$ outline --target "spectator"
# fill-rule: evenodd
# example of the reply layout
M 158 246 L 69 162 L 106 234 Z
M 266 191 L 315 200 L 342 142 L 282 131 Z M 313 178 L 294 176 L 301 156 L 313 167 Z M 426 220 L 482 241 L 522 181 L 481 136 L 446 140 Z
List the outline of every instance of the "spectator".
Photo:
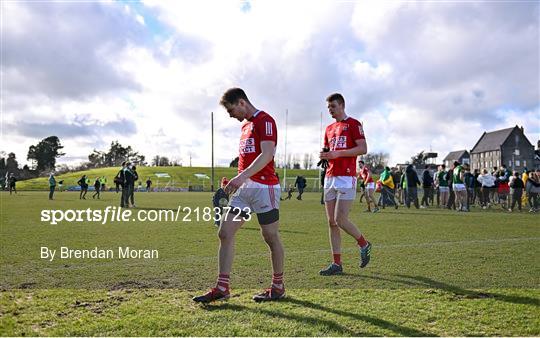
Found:
M 17 194 L 16 187 L 17 178 L 15 177 L 14 173 L 10 173 L 9 176 L 8 180 L 9 192 L 11 196 L 12 192 L 16 192 L 14 193 Z
M 405 189 L 405 203 L 408 209 L 412 201 L 417 210 L 419 208 L 419 204 L 417 192 L 417 186 L 421 184 L 415 169 L 410 163 L 406 168 L 405 173 L 402 177 L 402 182 Z
M 306 186 L 307 180 L 302 176 L 297 176 L 294 186 L 298 188 L 298 193 L 297 200 L 302 200 L 302 195 Z
M 466 189 L 466 208 L 469 212 L 470 211 L 470 207 L 474 202 L 474 192 L 475 180 L 474 175 L 470 172 L 470 167 L 467 163 L 463 165 L 464 169 L 464 182 Z
M 151 188 L 152 182 L 149 176 L 148 179 L 146 181 L 146 192 L 150 192 Z
M 539 204 L 539 200 L 538 202 L 540 191 L 540 173 L 538 170 L 535 172 L 530 172 L 529 176 L 527 180 L 526 190 L 528 194 L 528 201 L 530 209 L 529 212 L 538 212 Z
M 379 180 L 382 185 L 381 193 L 382 201 L 382 206 L 384 209 L 386 205 L 394 206 L 395 209 L 398 209 L 398 205 L 395 200 L 394 192 L 395 184 L 389 167 L 385 167 L 384 171 L 381 174 Z
M 480 173 L 479 169 L 475 169 L 473 175 L 474 188 L 473 197 L 472 203 L 475 204 L 476 203 L 479 205 L 481 205 L 481 184 L 478 180 Z
M 126 162 L 125 161 L 121 163 L 121 168 L 115 177 L 113 181 L 114 181 L 116 188 L 116 193 L 119 193 L 121 187 L 123 191 L 124 177 L 124 170 L 126 166 Z
M 56 186 L 56 180 L 53 172 L 51 172 L 48 180 L 50 189 L 49 196 L 49 200 L 53 200 L 53 197 Z
M 103 176 L 99 178 L 100 184 L 100 193 L 103 193 L 106 189 L 107 180 L 105 176 Z
M 490 201 L 491 191 L 495 189 L 495 183 L 496 179 L 493 175 L 489 173 L 487 169 L 483 169 L 483 174 L 478 176 L 477 180 L 481 185 L 481 205 L 483 209 L 489 208 L 491 204 Z
M 81 189 L 80 194 L 80 199 L 86 199 L 85 197 L 87 193 L 88 190 L 89 180 L 86 175 L 83 175 L 78 182 L 77 182 Z
M 402 175 L 401 171 L 394 167 L 391 172 L 392 172 L 392 176 L 393 180 L 395 186 L 394 191 L 395 198 L 397 198 L 399 203 L 401 203 L 401 199 L 400 201 L 401 195 L 401 188 L 399 183 L 401 182 L 401 175 Z
M 425 208 L 429 206 L 429 200 L 433 201 L 433 179 L 429 171 L 429 167 L 430 166 L 426 165 L 422 177 L 423 196 L 421 202 L 421 208 Z
M 131 205 L 131 207 L 136 207 L 134 200 L 134 194 L 135 190 L 134 188 L 135 186 L 135 182 L 139 179 L 138 174 L 136 170 L 136 166 L 134 165 L 133 164 L 131 168 L 132 180 L 130 181 L 129 194 Z
M 455 195 L 455 193 L 453 187 L 453 179 L 454 175 L 453 172 L 454 172 L 453 168 L 450 168 L 447 172 L 447 176 L 446 178 L 448 182 L 449 192 L 448 200 L 446 205 L 447 209 L 452 210 L 450 209 L 456 210 Z
M 438 206 L 441 205 L 444 207 L 447 205 L 449 196 L 449 186 L 447 178 L 447 173 L 445 170 L 445 165 L 443 164 L 439 166 L 435 181 L 439 192 L 440 198 L 440 205 L 438 202 Z
M 509 184 L 510 190 L 511 204 L 508 210 L 510 212 L 512 212 L 517 202 L 519 212 L 523 211 L 522 210 L 522 197 L 524 186 L 523 182 L 520 176 L 519 172 L 515 171 L 513 176 L 510 177 Z
M 498 176 L 498 180 L 499 184 L 497 190 L 498 195 L 501 206 L 505 210 L 509 208 L 509 197 L 510 191 L 509 184 L 509 180 L 512 175 L 505 165 L 502 165 Z
M 97 177 L 94 183 L 94 186 L 95 192 L 92 196 L 93 200 L 97 196 L 98 199 L 100 199 L 101 181 L 100 177 Z

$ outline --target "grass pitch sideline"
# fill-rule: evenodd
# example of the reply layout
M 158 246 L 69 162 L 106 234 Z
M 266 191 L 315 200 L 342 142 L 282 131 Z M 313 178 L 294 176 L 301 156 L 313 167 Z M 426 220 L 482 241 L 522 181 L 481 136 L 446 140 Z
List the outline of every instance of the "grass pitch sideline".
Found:
M 285 280 L 290 300 L 274 304 L 253 304 L 249 296 L 269 284 L 270 268 L 267 250 L 260 236 L 256 221 L 248 222 L 238 235 L 235 263 L 232 278 L 233 297 L 229 302 L 207 307 L 192 305 L 190 297 L 212 285 L 215 280 L 217 240 L 214 227 L 208 222 L 148 222 L 98 224 L 88 223 L 43 224 L 38 220 L 41 209 L 98 208 L 117 204 L 119 197 L 116 193 L 105 193 L 102 200 L 79 201 L 76 193 L 58 193 L 54 202 L 47 201 L 47 192 L 22 192 L 14 197 L 1 192 L 1 297 L 0 326 L 2 335 L 377 335 L 540 335 L 540 277 L 538 216 L 526 213 L 508 214 L 497 210 L 486 212 L 476 210 L 468 214 L 439 210 L 387 210 L 379 214 L 363 213 L 364 205 L 355 205 L 351 218 L 374 244 L 373 259 L 368 268 L 360 271 L 355 243 L 344 236 L 344 276 L 324 278 L 316 274 L 330 259 L 324 213 L 317 194 L 307 194 L 305 201 L 284 201 L 281 208 L 282 234 L 286 251 L 286 267 Z M 57 260 L 49 263 L 39 259 L 40 245 L 80 247 L 114 247 L 120 245 L 160 249 L 159 260 Z M 210 206 L 210 193 L 139 193 L 136 197 L 138 206 L 150 209 Z

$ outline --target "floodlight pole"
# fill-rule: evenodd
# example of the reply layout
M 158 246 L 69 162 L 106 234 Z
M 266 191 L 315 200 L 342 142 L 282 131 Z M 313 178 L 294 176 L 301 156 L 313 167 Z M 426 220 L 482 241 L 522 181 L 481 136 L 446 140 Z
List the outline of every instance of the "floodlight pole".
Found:
M 211 191 L 214 192 L 214 125 L 213 112 L 211 112 Z

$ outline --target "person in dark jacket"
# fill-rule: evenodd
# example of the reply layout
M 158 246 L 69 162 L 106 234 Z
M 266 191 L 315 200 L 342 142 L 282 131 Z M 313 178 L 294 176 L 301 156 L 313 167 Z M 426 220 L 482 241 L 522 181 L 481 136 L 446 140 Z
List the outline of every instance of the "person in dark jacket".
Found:
M 124 174 L 123 171 L 126 165 L 126 164 L 125 160 L 121 165 L 121 168 L 115 177 L 113 181 L 114 181 L 116 189 L 116 193 L 119 193 L 121 189 L 123 189 Z M 122 201 L 122 196 L 121 199 Z
M 121 182 L 122 189 L 121 200 L 121 207 L 124 207 L 129 208 L 129 199 L 131 195 L 130 189 L 134 185 L 135 179 L 130 167 L 132 163 L 126 162 L 124 167 L 122 168 L 121 175 L 122 184 Z
M 297 176 L 294 186 L 298 188 L 298 193 L 297 200 L 302 200 L 302 195 L 307 184 L 307 180 L 302 176 Z
M 130 194 L 130 200 L 131 204 L 130 207 L 136 207 L 134 202 L 135 182 L 139 179 L 138 174 L 136 170 L 136 166 L 134 165 L 132 165 L 131 170 L 133 180 L 132 181 L 130 184 L 129 192 Z
M 424 208 L 429 206 L 429 201 L 433 202 L 433 179 L 429 171 L 429 167 L 430 166 L 426 165 L 422 177 L 423 196 L 421 202 L 421 207 Z
M 149 176 L 146 182 L 146 192 L 150 192 L 151 190 L 152 181 L 151 180 Z
M 87 193 L 88 189 L 88 183 L 89 183 L 86 175 L 83 175 L 79 181 L 77 182 L 78 184 L 81 188 L 80 195 L 80 199 L 86 199 L 85 197 Z
M 413 202 L 416 209 L 419 209 L 419 204 L 417 192 L 417 186 L 421 184 L 415 169 L 410 163 L 406 168 L 405 173 L 402 177 L 401 185 L 405 187 L 405 203 L 408 209 L 410 206 L 411 202 Z
M 393 191 L 395 199 L 397 199 L 397 203 L 401 203 L 401 190 L 400 186 L 401 178 L 402 174 L 401 171 L 394 167 L 391 170 L 393 181 L 395 186 Z
M 466 194 L 467 196 L 465 200 L 466 202 L 466 210 L 470 211 L 470 207 L 474 202 L 474 198 L 473 200 L 474 194 L 475 179 L 474 176 L 470 171 L 470 167 L 467 163 L 463 165 L 464 173 L 464 182 L 466 189 Z
M 447 172 L 446 177 L 447 175 L 446 179 L 448 182 L 449 191 L 449 195 L 446 207 L 450 210 L 451 209 L 456 210 L 455 198 L 455 194 L 452 183 L 454 174 L 453 173 L 453 168 L 450 168 Z
M 480 205 L 481 203 L 481 184 L 478 180 L 479 175 L 480 177 L 480 173 L 479 169 L 475 169 L 473 174 L 474 178 L 474 191 L 473 195 L 472 204 L 478 203 L 476 204 Z
M 521 212 L 522 208 L 522 198 L 524 187 L 525 187 L 519 172 L 515 171 L 513 177 L 510 178 L 509 183 L 510 190 L 511 204 L 508 210 L 510 212 L 512 212 L 517 202 L 519 212 Z
M 100 177 L 97 177 L 94 183 L 94 186 L 95 192 L 92 196 L 93 200 L 97 196 L 98 199 L 100 199 L 101 183 Z
M 11 196 L 12 192 L 16 192 L 14 193 L 17 194 L 16 188 L 16 184 L 17 180 L 15 176 L 14 177 L 14 173 L 10 173 L 9 177 L 8 178 L 8 182 L 9 192 Z

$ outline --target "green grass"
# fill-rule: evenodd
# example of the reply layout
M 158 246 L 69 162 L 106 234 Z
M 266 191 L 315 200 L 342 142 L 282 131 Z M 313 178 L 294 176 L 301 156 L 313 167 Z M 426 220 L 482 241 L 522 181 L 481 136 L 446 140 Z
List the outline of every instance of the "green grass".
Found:
M 41 209 L 68 209 L 104 208 L 108 205 L 118 205 L 119 194 L 105 193 L 102 200 L 79 200 L 77 193 L 65 192 L 56 194 L 56 200 L 48 201 L 46 192 L 23 192 L 15 196 L 1 193 L 0 239 L 1 251 L 0 335 L 286 335 L 330 336 L 355 335 L 473 335 L 540 336 L 540 278 L 538 214 L 475 210 L 468 214 L 435 209 L 419 210 L 388 209 L 378 214 L 363 213 L 364 205 L 355 204 L 350 216 L 374 245 L 372 263 L 365 269 L 358 269 L 358 253 L 353 240 L 345 235 L 343 256 L 345 275 L 321 278 L 317 272 L 330 261 L 326 222 L 318 193 L 307 194 L 304 201 L 283 201 L 281 211 L 281 234 L 286 250 L 286 280 L 288 300 L 270 304 L 255 304 L 250 299 L 251 295 L 269 284 L 270 272 L 269 256 L 255 220 L 245 224 L 238 234 L 232 278 L 233 298 L 228 302 L 206 307 L 193 304 L 189 299 L 215 283 L 217 239 L 214 225 L 201 221 L 183 222 L 114 222 L 104 225 L 91 222 L 48 224 L 39 221 Z M 56 260 L 49 262 L 39 258 L 40 246 L 82 248 L 126 246 L 159 249 L 159 260 Z M 175 209 L 179 206 L 192 208 L 210 206 L 210 193 L 138 193 L 136 203 L 142 209 Z
M 144 187 L 148 177 L 152 178 L 154 188 L 158 182 L 158 180 L 154 173 L 168 173 L 171 177 L 170 179 L 166 178 L 159 179 L 160 188 L 170 180 L 173 186 L 187 188 L 188 184 L 195 185 L 203 185 L 203 180 L 197 178 L 193 174 L 205 174 L 211 177 L 211 168 L 207 167 L 138 167 L 137 171 Z M 57 181 L 64 180 L 64 187 L 71 186 L 76 186 L 78 181 L 83 175 L 87 175 L 91 180 L 91 186 L 97 177 L 105 176 L 109 187 L 115 186 L 113 180 L 120 168 L 117 167 L 100 168 L 63 174 L 56 177 Z M 49 189 L 48 176 L 16 182 L 18 190 L 40 190 Z M 222 177 L 234 177 L 237 173 L 237 168 L 219 167 L 215 167 L 215 174 L 216 186 Z M 298 175 L 311 178 L 319 178 L 319 170 L 309 170 L 287 169 L 287 177 L 295 177 Z M 209 191 L 209 180 L 204 180 L 205 190 Z M 281 178 L 285 177 L 282 168 L 277 171 Z

